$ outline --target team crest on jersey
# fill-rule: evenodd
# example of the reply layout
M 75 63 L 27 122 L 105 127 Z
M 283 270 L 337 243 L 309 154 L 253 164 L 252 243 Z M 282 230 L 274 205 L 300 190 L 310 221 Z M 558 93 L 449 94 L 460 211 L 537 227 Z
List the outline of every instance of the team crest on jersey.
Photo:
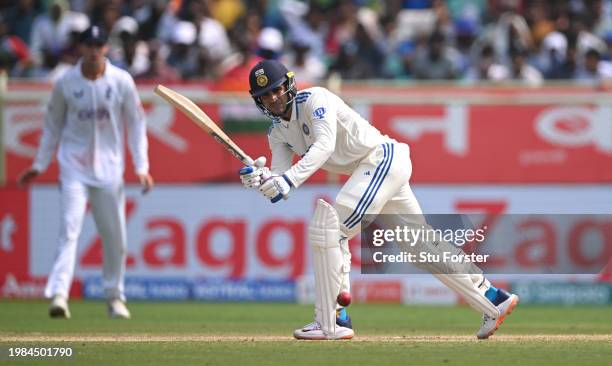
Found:
M 319 107 L 313 111 L 313 116 L 318 119 L 322 119 L 326 112 L 326 109 L 323 107 Z
M 308 127 L 305 122 L 302 126 L 302 129 L 305 135 L 309 135 L 310 133 L 309 127 Z
M 254 73 L 256 77 L 256 82 L 258 86 L 263 87 L 267 85 L 268 83 L 268 79 L 266 75 L 264 75 L 264 69 L 263 68 L 256 70 L 255 73 Z

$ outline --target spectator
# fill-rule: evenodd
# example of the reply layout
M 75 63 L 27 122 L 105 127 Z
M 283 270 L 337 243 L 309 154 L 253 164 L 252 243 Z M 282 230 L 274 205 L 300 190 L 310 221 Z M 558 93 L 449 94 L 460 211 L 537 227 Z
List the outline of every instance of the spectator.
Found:
M 282 54 L 284 45 L 284 41 L 282 33 L 276 28 L 267 27 L 261 30 L 259 34 L 257 44 L 258 44 L 257 55 L 264 59 L 279 59 Z
M 459 74 L 462 75 L 469 69 L 471 62 L 471 53 L 479 30 L 477 22 L 465 19 L 460 19 L 454 22 L 455 45 L 457 56 L 457 69 Z
M 109 58 L 114 65 L 127 71 L 133 76 L 137 77 L 147 72 L 150 67 L 150 63 L 148 46 L 146 42 L 138 40 L 138 24 L 134 18 L 127 16 L 123 16 L 114 25 L 111 34 Z
M 85 25 L 76 31 L 81 32 L 89 23 L 87 16 L 84 14 L 70 11 L 67 0 L 53 0 L 47 13 L 39 15 L 34 22 L 31 34 L 30 47 L 34 64 L 37 68 L 37 75 L 43 76 L 49 73 L 59 63 L 63 53 L 70 44 L 70 33 L 75 22 L 79 22 Z
M 23 43 L 30 44 L 31 32 L 35 19 L 40 13 L 38 2 L 34 0 L 18 0 L 15 5 L 7 10 L 5 14 L 5 21 L 9 24 L 9 33 L 20 38 Z
M 333 58 L 343 52 L 346 57 L 346 50 L 342 50 L 347 43 L 354 39 L 358 22 L 356 15 L 357 11 L 355 4 L 350 0 L 340 0 L 332 11 L 334 15 L 333 21 L 330 21 L 330 27 L 327 35 L 326 44 L 326 53 Z
M 9 27 L 2 17 L 0 17 L 0 69 L 7 72 L 8 75 L 14 77 L 26 77 L 32 66 L 32 62 L 30 56 L 30 51 L 25 42 L 18 36 L 9 34 Z
M 104 3 L 102 10 L 102 16 L 101 20 L 99 24 L 109 33 L 113 30 L 115 24 L 121 16 L 121 1 L 109 1 L 108 3 Z
M 543 81 L 543 76 L 537 69 L 526 62 L 526 58 L 528 54 L 527 50 L 523 49 L 512 49 L 510 53 L 511 58 L 510 79 L 520 81 L 526 85 L 532 87 L 536 87 L 541 85 Z
M 180 75 L 177 70 L 170 66 L 166 61 L 168 53 L 168 48 L 163 45 L 159 40 L 151 40 L 148 44 L 149 68 L 146 72 L 140 75 L 139 78 L 150 80 L 171 81 L 176 81 L 180 80 Z
M 291 52 L 286 55 L 283 60 L 283 64 L 285 64 L 289 70 L 293 71 L 297 74 L 302 75 L 301 81 L 312 84 L 322 79 L 326 73 L 326 66 L 321 61 L 321 60 L 310 53 L 310 48 L 309 44 L 298 39 L 294 39 L 291 43 Z
M 167 64 L 175 70 L 178 75 L 183 79 L 189 79 L 197 76 L 198 68 L 198 51 L 195 45 L 196 39 L 196 28 L 194 24 L 188 21 L 179 21 L 173 28 L 170 51 L 166 59 Z
M 385 76 L 394 79 L 414 79 L 414 72 L 413 68 L 415 52 L 415 44 L 411 41 L 405 41 L 398 45 L 395 51 L 387 59 L 385 65 Z
M 375 42 L 368 33 L 362 24 L 358 24 L 356 30 L 355 37 L 341 46 L 340 54 L 334 63 L 330 66 L 330 71 L 337 71 L 341 77 L 351 79 L 374 79 L 383 77 L 384 64 L 381 62 L 385 57 L 384 49 L 381 44 Z
M 612 82 L 612 62 L 603 60 L 598 50 L 594 49 L 591 49 L 586 52 L 583 65 L 576 71 L 576 80 L 583 83 L 598 85 L 605 83 L 607 84 Z
M 562 62 L 554 63 L 547 73 L 545 74 L 546 78 L 550 79 L 563 80 L 569 80 L 573 79 L 576 75 L 578 65 L 577 60 L 576 39 L 576 35 L 570 35 L 567 40 L 567 49 L 565 50 L 564 57 Z
M 161 15 L 157 25 L 156 32 L 156 38 L 165 44 L 171 44 L 176 25 L 180 21 L 178 17 L 181 1 L 170 1 L 167 2 L 164 10 Z
M 190 17 L 195 23 L 198 30 L 198 37 L 199 53 L 198 51 L 199 65 L 198 76 L 207 77 L 217 77 L 219 65 L 231 52 L 230 45 L 226 30 L 222 24 L 217 20 L 212 18 L 210 10 L 207 2 L 202 0 L 192 0 L 190 3 Z
M 562 33 L 558 31 L 551 31 L 542 41 L 540 47 L 540 51 L 537 57 L 537 64 L 540 70 L 546 75 L 551 75 L 565 62 L 568 46 L 568 42 L 566 36 Z
M 221 63 L 220 68 L 220 73 L 221 77 L 218 81 L 217 85 L 218 89 L 234 91 L 243 90 L 245 85 L 247 85 L 249 80 L 249 72 L 262 58 L 252 53 L 247 39 L 243 38 L 239 41 L 237 52 L 232 55 Z
M 585 61 L 586 53 L 590 50 L 595 50 L 601 55 L 605 54 L 607 47 L 604 41 L 593 33 L 594 21 L 589 13 L 578 13 L 572 19 L 572 30 L 577 36 L 577 42 L 578 62 L 580 66 Z
M 529 50 L 533 49 L 533 43 L 528 25 L 523 16 L 517 13 L 515 8 L 506 4 L 498 10 L 504 12 L 497 18 L 495 22 L 490 23 L 484 30 L 478 43 L 482 43 L 491 44 L 494 48 L 497 60 L 502 64 L 506 65 L 509 64 L 509 53 L 511 48 L 521 48 Z
M 437 79 L 453 79 L 457 77 L 456 57 L 451 56 L 454 50 L 447 46 L 445 42 L 445 37 L 441 31 L 435 31 L 430 37 L 428 43 L 428 48 L 417 54 L 414 63 L 414 73 L 416 78 L 428 80 Z
M 85 14 L 74 12 L 70 17 L 66 18 L 67 22 L 67 42 L 61 51 L 58 63 L 54 65 L 43 65 L 35 70 L 36 77 L 41 78 L 51 83 L 55 83 L 63 74 L 74 65 L 75 65 L 80 57 L 79 46 L 78 48 L 80 34 L 90 26 L 89 18 Z
M 137 21 L 139 30 L 138 35 L 139 40 L 148 41 L 156 36 L 156 26 L 164 10 L 165 2 L 161 1 L 137 0 L 132 0 L 130 3 L 130 8 L 128 13 Z
M 280 2 L 280 9 L 288 29 L 288 35 L 290 39 L 298 40 L 309 47 L 309 52 L 321 60 L 326 57 L 324 45 L 324 41 L 328 28 L 323 8 L 315 2 L 312 2 L 308 5 L 296 0 L 284 0 Z
M 486 43 L 482 48 L 478 57 L 472 67 L 467 72 L 465 78 L 467 82 L 490 81 L 499 82 L 509 79 L 510 72 L 506 66 L 497 62 L 494 49 L 492 45 Z

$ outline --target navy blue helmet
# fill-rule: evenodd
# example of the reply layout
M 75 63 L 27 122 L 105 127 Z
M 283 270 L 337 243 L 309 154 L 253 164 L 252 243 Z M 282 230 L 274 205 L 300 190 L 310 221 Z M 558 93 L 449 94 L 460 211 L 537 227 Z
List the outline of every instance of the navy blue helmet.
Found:
M 284 84 L 286 87 L 286 93 L 290 96 L 286 105 L 285 112 L 289 109 L 297 93 L 297 89 L 295 84 L 294 73 L 288 70 L 281 62 L 272 59 L 260 61 L 251 70 L 249 76 L 250 93 L 258 108 L 267 116 L 271 118 L 277 117 L 265 107 L 261 100 L 261 96 L 271 91 Z
M 108 41 L 108 36 L 105 30 L 98 26 L 95 25 L 88 28 L 80 34 L 80 38 L 79 39 L 81 43 L 88 44 L 93 44 L 101 46 L 106 44 Z

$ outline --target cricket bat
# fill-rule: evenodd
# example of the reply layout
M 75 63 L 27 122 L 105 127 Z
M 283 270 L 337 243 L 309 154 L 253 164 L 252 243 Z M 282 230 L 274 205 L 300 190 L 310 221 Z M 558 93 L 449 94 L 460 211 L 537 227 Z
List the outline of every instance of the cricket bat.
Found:
M 210 135 L 222 145 L 233 155 L 246 165 L 251 167 L 255 164 L 254 160 L 248 155 L 223 132 L 216 123 L 214 123 L 210 117 L 188 98 L 175 91 L 160 84 L 156 86 L 154 92 L 183 113 L 185 115 Z

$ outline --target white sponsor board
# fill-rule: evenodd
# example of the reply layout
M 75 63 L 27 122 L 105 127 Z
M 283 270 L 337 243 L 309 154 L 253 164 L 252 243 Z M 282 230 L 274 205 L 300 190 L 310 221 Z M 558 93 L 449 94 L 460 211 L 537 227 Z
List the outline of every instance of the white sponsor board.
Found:
M 317 198 L 323 197 L 332 202 L 339 188 L 335 186 L 305 186 L 292 192 L 288 200 L 272 205 L 257 192 L 244 189 L 238 185 L 160 185 L 148 195 L 141 195 L 138 187 L 128 187 L 128 242 L 130 258 L 127 275 L 158 277 L 179 276 L 213 278 L 229 276 L 256 279 L 292 279 L 311 274 L 307 228 Z M 537 186 L 439 186 L 415 186 L 415 193 L 424 211 L 430 213 L 448 213 L 474 211 L 486 212 L 492 207 L 508 213 L 608 213 L 612 204 L 612 186 L 595 185 Z M 46 276 L 51 268 L 58 235 L 59 216 L 59 191 L 55 185 L 37 185 L 31 189 L 29 266 L 31 276 Z M 97 236 L 92 216 L 88 211 L 79 241 L 76 276 L 99 275 L 101 264 L 100 251 L 96 251 Z M 359 267 L 353 267 L 354 278 L 358 278 Z M 352 254 L 358 259 L 359 249 L 358 244 Z
M 459 299 L 458 295 L 452 290 L 432 276 L 424 275 L 411 275 L 405 277 L 403 281 L 403 296 L 402 303 L 407 304 L 430 304 L 443 305 L 456 304 Z

